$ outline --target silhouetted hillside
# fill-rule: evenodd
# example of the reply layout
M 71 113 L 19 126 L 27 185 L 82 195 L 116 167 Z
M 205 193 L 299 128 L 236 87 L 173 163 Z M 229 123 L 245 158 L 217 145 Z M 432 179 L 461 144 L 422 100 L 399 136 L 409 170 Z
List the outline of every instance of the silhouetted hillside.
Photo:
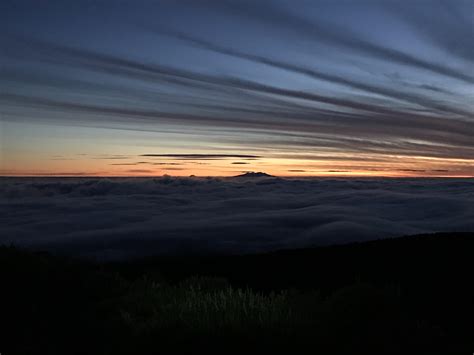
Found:
M 0 303 L 2 322 L 8 325 L 1 338 L 2 354 L 143 354 L 192 352 L 197 348 L 209 352 L 241 353 L 247 351 L 279 351 L 303 353 L 360 353 L 397 354 L 410 352 L 436 354 L 470 353 L 474 345 L 472 271 L 472 257 L 474 250 L 474 233 L 453 233 L 399 238 L 347 245 L 277 252 L 258 255 L 202 257 L 163 257 L 118 263 L 96 264 L 6 247 L 0 248 L 2 299 Z

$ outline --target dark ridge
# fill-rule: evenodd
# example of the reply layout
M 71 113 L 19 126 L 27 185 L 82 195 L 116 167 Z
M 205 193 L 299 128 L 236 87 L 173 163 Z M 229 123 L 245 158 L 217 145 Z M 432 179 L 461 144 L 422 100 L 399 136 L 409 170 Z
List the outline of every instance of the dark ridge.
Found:
M 1 347 L 5 354 L 99 354 L 191 354 L 198 348 L 209 353 L 243 354 L 252 348 L 260 353 L 335 354 L 471 354 L 473 347 L 474 291 L 472 285 L 472 256 L 474 252 L 474 233 L 443 233 L 389 239 L 345 245 L 281 251 L 256 255 L 192 257 L 158 257 L 132 261 L 100 264 L 54 256 L 43 252 L 29 252 L 10 247 L 0 247 L 0 277 L 2 284 L 0 311 L 4 323 L 8 325 L 2 335 Z
M 246 172 L 246 173 L 239 175 L 235 176 L 235 178 L 254 178 L 271 177 L 275 177 L 273 176 L 263 172 Z
M 282 250 L 258 254 L 201 256 L 197 255 L 175 256 L 161 256 L 145 258 L 141 260 L 119 262 L 115 265 L 126 265 L 145 269 L 153 265 L 158 266 L 168 280 L 179 280 L 194 275 L 225 277 L 242 287 L 250 287 L 264 291 L 279 289 L 304 288 L 309 289 L 313 288 L 336 289 L 349 282 L 367 279 L 385 281 L 391 280 L 395 282 L 400 277 L 413 277 L 420 270 L 434 277 L 445 273 L 462 263 L 467 264 L 471 258 L 469 254 L 474 252 L 474 233 L 434 233 L 336 245 L 299 249 Z M 458 273 L 463 274 L 467 269 L 459 268 Z

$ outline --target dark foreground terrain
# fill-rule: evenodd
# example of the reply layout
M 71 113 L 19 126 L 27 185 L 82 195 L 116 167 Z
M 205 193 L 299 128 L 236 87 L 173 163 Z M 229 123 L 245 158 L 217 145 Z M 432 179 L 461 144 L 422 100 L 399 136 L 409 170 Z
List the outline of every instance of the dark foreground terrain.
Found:
M 474 233 L 417 236 L 339 246 L 270 253 L 261 255 L 151 258 L 145 260 L 100 264 L 5 247 L 0 248 L 1 303 L 0 312 L 3 330 L 0 336 L 0 351 L 2 355 L 17 354 L 112 354 L 231 353 L 274 352 L 324 354 L 399 354 L 406 353 L 429 354 L 471 354 L 474 350 L 474 293 L 472 287 L 472 264 L 474 252 Z

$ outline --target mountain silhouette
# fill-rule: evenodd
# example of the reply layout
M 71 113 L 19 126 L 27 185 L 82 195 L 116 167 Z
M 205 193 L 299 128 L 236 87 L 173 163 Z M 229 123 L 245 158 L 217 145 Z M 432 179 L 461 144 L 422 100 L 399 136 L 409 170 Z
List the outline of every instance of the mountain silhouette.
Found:
M 247 172 L 245 173 L 240 175 L 234 176 L 237 178 L 254 178 L 271 177 L 275 177 L 273 176 L 263 172 Z

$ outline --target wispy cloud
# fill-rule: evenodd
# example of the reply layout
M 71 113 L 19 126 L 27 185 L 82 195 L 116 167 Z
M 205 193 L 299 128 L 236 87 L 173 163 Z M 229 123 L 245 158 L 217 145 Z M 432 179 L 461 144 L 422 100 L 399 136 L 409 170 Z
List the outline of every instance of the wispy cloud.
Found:
M 145 169 L 130 169 L 132 170 L 127 170 L 127 172 L 132 173 L 153 173 L 156 171 Z
M 154 157 L 167 158 L 187 160 L 211 160 L 217 159 L 240 158 L 259 158 L 261 157 L 256 155 L 238 154 L 143 154 L 140 156 L 147 157 Z

